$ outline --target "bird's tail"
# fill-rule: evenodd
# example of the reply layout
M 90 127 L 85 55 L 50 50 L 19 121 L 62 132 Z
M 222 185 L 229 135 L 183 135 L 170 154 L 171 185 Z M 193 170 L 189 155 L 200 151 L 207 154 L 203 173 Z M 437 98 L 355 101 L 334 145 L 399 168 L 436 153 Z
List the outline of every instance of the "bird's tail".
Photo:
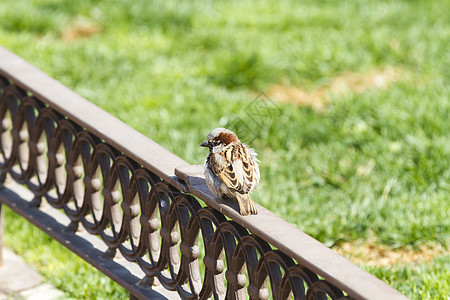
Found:
M 244 216 L 247 215 L 251 214 L 252 215 L 256 215 L 258 212 L 252 200 L 251 199 L 249 194 L 244 194 L 236 193 L 236 198 L 238 202 L 240 210 L 240 214 Z

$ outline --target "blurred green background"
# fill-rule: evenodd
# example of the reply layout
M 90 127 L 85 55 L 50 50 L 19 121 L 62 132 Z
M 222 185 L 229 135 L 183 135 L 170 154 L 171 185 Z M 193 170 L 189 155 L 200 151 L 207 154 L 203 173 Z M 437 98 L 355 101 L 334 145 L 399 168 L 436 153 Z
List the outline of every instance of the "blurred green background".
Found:
M 3 0 L 0 4 L 0 44 L 25 59 L 78 93 L 192 164 L 203 163 L 207 153 L 198 146 L 213 128 L 223 126 L 238 131 L 242 141 L 250 144 L 260 155 L 262 180 L 252 199 L 363 267 L 412 299 L 445 299 L 450 293 L 449 218 L 450 172 L 450 84 L 450 4 L 447 0 L 425 1 L 324 1 L 171 1 L 119 0 L 115 1 Z M 6 220 L 6 243 L 38 268 L 44 275 L 70 298 L 85 299 L 93 295 L 97 298 L 127 297 L 125 291 L 75 257 L 9 211 Z M 369 259 L 368 250 L 378 258 L 401 256 L 387 261 Z

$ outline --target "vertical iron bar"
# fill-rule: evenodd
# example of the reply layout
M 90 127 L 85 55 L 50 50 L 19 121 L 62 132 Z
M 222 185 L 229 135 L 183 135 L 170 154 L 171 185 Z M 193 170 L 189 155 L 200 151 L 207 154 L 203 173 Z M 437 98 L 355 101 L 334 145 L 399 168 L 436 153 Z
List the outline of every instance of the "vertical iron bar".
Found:
M 3 207 L 1 202 L 0 205 L 0 268 L 3 264 L 3 236 L 4 232 L 3 227 L 4 215 L 2 207 Z
M 3 226 L 4 219 L 4 215 L 2 203 L 0 201 L 0 268 L 3 264 L 3 246 L 4 224 Z M 6 180 L 6 173 L 4 172 L 0 172 L 0 189 L 3 188 L 4 183 Z

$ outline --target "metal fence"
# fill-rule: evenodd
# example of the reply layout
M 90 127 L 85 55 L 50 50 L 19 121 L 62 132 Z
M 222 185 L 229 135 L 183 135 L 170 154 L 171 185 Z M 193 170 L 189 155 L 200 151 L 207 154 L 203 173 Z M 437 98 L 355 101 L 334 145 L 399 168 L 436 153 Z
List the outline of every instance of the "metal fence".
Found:
M 405 299 L 403 295 L 264 208 L 257 205 L 259 215 L 242 217 L 231 204 L 222 202 L 211 194 L 204 180 L 202 166 L 189 164 L 83 98 L 15 55 L 0 47 L 0 172 L 4 185 L 0 192 L 0 203 L 7 205 L 127 289 L 134 298 L 237 299 Z

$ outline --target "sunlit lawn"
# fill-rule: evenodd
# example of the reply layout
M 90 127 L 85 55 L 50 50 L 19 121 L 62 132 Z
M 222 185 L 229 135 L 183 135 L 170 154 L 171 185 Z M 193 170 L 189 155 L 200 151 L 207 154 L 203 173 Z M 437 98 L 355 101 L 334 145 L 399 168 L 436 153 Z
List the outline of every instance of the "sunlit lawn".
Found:
M 265 117 L 264 124 L 242 134 L 241 141 L 249 140 L 260 155 L 262 183 L 252 197 L 259 203 L 327 245 L 337 247 L 344 242 L 373 240 L 392 249 L 414 249 L 434 242 L 448 249 L 450 226 L 449 208 L 450 182 L 450 102 L 449 97 L 450 67 L 450 22 L 448 16 L 450 5 L 445 1 L 202 1 L 188 4 L 175 1 L 45 1 L 7 0 L 0 2 L 0 44 L 27 60 L 94 103 L 192 164 L 202 163 L 207 153 L 198 146 L 212 128 L 220 126 L 234 127 L 252 123 L 255 117 L 244 110 L 262 90 L 270 94 L 274 87 L 295 88 L 311 94 L 319 94 L 325 104 L 319 109 L 287 102 L 276 102 L 277 113 Z M 126 297 L 124 291 L 60 248 L 19 218 L 8 212 L 6 238 L 10 247 L 38 266 L 40 271 L 70 297 L 85 298 L 95 292 L 100 297 Z M 402 265 L 367 267 L 369 271 L 413 299 L 437 299 L 449 296 L 449 254 L 438 254 L 431 262 L 418 262 Z M 373 84 L 359 90 L 352 85 L 339 92 L 329 88 L 336 79 L 350 74 L 357 76 L 391 68 L 400 75 L 384 86 Z M 234 122 L 238 116 L 243 123 Z

